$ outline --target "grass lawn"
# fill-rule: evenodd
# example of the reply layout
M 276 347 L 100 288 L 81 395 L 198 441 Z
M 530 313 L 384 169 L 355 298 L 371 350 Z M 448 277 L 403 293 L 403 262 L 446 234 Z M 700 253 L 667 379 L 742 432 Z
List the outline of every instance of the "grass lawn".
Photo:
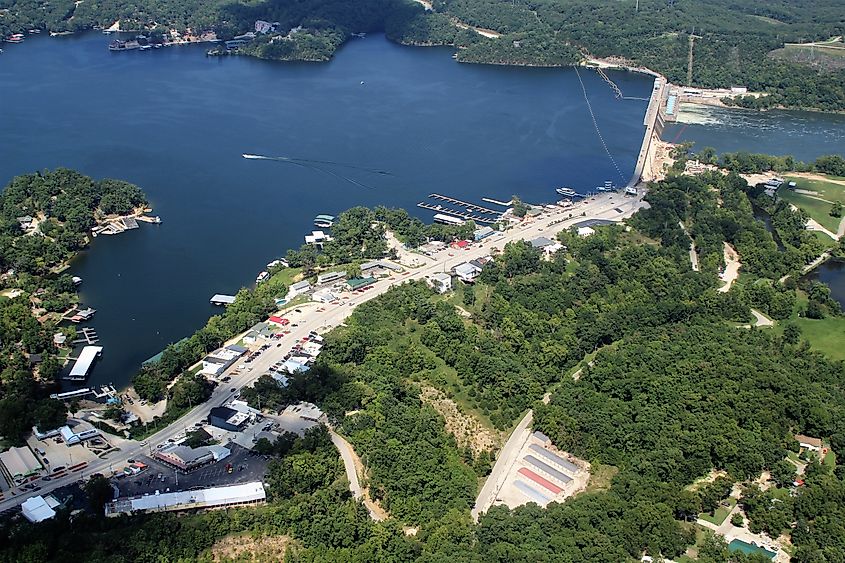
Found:
M 832 449 L 828 448 L 828 452 L 825 456 L 822 462 L 825 466 L 830 466 L 831 468 L 835 467 L 836 462 L 836 458 L 835 454 Z
M 809 342 L 812 349 L 823 353 L 833 360 L 845 360 L 845 347 L 843 343 L 845 339 L 845 317 L 830 317 L 823 319 L 810 319 L 802 317 L 794 320 L 801 329 L 803 338 Z
M 585 492 L 605 491 L 609 489 L 611 484 L 612 478 L 618 473 L 619 469 L 615 466 L 597 463 L 592 465 L 590 476 Z
M 828 215 L 832 204 L 800 193 L 796 193 L 785 188 L 781 188 L 778 192 L 779 197 L 805 210 L 811 217 L 831 231 L 836 232 L 840 219 Z M 787 176 L 786 180 L 796 182 L 797 189 L 817 192 L 814 196 L 831 202 L 840 201 L 845 203 L 845 185 L 837 183 L 809 179 L 793 176 Z
M 302 271 L 302 268 L 282 268 L 280 271 L 273 275 L 271 279 L 274 281 L 279 281 L 287 285 L 291 285 L 300 279 L 300 275 Z
M 783 200 L 793 204 L 798 207 L 804 210 L 810 217 L 829 230 L 836 233 L 840 219 L 829 215 L 832 204 L 805 195 L 782 189 L 778 192 L 778 196 Z
M 730 512 L 736 504 L 736 499 L 729 497 L 726 502 L 730 505 L 727 507 L 720 505 L 712 516 L 707 513 L 703 513 L 699 514 L 699 518 L 719 526 L 724 522 Z

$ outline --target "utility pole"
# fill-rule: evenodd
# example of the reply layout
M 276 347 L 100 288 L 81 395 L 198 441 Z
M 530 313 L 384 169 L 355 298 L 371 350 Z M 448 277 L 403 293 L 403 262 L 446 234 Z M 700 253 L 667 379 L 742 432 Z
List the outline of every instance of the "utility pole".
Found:
M 687 75 L 687 86 L 692 86 L 693 53 L 694 40 L 701 37 L 694 34 L 694 26 L 689 38 L 688 64 Z

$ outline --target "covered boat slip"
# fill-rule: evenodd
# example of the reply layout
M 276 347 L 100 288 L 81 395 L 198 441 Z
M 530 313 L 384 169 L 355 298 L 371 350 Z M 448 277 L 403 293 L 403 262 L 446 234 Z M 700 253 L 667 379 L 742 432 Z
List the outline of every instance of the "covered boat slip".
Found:
M 68 375 L 63 379 L 78 381 L 83 380 L 87 377 L 92 366 L 95 361 L 101 354 L 103 350 L 103 346 L 85 346 L 82 350 L 79 356 Z

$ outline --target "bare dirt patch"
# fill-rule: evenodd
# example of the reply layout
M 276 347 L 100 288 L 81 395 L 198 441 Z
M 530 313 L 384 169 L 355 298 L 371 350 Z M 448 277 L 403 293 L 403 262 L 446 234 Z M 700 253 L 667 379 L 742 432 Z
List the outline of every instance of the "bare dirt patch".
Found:
M 496 432 L 486 427 L 472 415 L 462 412 L 458 404 L 448 397 L 445 393 L 427 385 L 422 385 L 420 397 L 427 404 L 431 406 L 444 417 L 446 430 L 454 436 L 459 447 L 469 447 L 475 457 L 482 452 L 495 450 L 502 443 L 502 437 Z
M 214 544 L 210 549 L 211 560 L 215 562 L 237 561 L 250 562 L 275 562 L 284 560 L 285 554 L 292 546 L 292 539 L 287 536 L 270 536 L 254 537 L 247 535 L 226 536 Z

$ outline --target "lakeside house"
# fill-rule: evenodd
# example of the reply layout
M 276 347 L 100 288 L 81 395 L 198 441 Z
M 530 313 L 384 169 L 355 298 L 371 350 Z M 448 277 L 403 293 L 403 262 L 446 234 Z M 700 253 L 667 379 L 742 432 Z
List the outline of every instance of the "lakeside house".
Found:
M 816 452 L 820 452 L 823 447 L 822 440 L 818 438 L 810 437 L 805 435 L 799 434 L 795 434 L 794 437 L 801 447 L 807 450 Z

